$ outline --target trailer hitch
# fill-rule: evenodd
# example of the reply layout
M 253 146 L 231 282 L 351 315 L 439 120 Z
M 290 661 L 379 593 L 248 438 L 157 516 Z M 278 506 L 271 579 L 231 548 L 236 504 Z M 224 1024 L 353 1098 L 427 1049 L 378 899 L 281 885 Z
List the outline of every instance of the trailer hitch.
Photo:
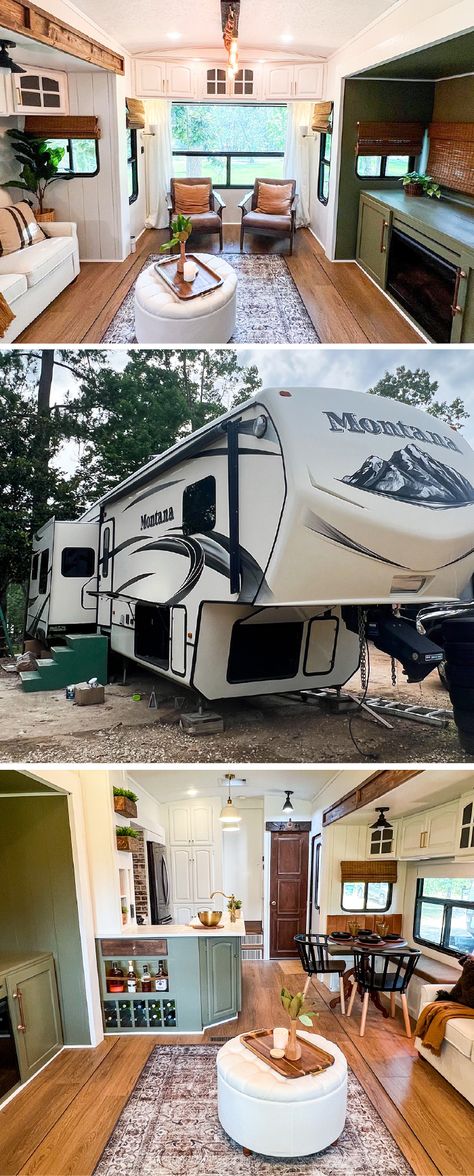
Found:
M 393 615 L 374 615 L 369 614 L 367 625 L 367 636 L 377 648 L 395 658 L 401 663 L 408 682 L 413 683 L 422 681 L 435 667 L 444 661 L 444 651 L 425 635 L 417 631 L 415 625 L 400 617 Z

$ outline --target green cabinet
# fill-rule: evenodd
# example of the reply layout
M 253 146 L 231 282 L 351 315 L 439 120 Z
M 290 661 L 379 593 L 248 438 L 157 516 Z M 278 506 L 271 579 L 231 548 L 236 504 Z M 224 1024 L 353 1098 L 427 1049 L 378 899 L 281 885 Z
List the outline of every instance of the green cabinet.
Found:
M 237 1016 L 241 1004 L 240 993 L 240 976 L 241 972 L 240 939 L 219 937 L 214 940 L 207 938 L 199 942 L 201 986 L 201 1001 L 202 1023 L 204 1027 L 226 1021 Z
M 6 985 L 20 1071 L 22 1082 L 27 1080 L 59 1051 L 63 1043 L 54 960 L 50 954 L 7 972 Z
M 391 213 L 387 208 L 375 203 L 372 199 L 361 196 L 357 243 L 357 259 L 366 272 L 381 286 L 385 286 L 388 255 L 388 245 L 391 221 Z

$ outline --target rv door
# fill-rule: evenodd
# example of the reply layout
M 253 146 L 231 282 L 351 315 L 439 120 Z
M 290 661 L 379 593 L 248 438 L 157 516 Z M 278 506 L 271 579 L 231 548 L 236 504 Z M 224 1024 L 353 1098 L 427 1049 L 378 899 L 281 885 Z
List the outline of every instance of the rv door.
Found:
M 31 637 L 47 638 L 51 595 L 51 584 L 55 523 L 55 519 L 51 518 L 33 537 L 32 552 L 27 607 L 26 633 Z
M 108 517 L 102 521 L 100 536 L 100 548 L 98 578 L 98 627 L 110 628 L 112 621 L 112 602 L 115 522 L 113 518 Z

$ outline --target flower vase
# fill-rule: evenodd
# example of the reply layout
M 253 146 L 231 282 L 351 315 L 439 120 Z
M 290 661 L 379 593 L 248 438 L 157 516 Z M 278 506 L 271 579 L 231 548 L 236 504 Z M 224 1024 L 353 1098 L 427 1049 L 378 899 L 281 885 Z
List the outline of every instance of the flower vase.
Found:
M 184 266 L 186 258 L 185 247 L 185 242 L 180 240 L 180 255 L 177 262 L 177 272 L 183 276 L 184 270 Z
M 301 1057 L 302 1052 L 300 1043 L 297 1038 L 297 1029 L 298 1021 L 292 1019 L 290 1022 L 290 1027 L 287 1045 L 285 1051 L 285 1058 L 290 1061 L 298 1061 Z

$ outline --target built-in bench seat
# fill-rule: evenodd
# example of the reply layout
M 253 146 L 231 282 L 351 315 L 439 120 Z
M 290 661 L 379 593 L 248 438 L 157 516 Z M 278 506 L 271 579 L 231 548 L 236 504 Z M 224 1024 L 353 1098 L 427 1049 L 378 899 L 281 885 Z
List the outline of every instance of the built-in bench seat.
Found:
M 438 961 L 422 954 L 415 969 L 414 974 L 427 983 L 444 985 L 445 984 L 454 984 L 458 980 L 461 969 L 460 967 L 454 967 Z

